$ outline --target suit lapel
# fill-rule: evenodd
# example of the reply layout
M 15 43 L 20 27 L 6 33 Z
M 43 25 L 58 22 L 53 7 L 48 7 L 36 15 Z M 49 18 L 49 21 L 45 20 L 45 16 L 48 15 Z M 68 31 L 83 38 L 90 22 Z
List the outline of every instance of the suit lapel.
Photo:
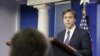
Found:
M 73 34 L 69 43 L 69 45 L 73 44 L 73 42 L 76 38 L 77 32 L 77 27 L 76 27 L 74 32 L 73 33 Z
M 62 33 L 62 38 L 61 40 L 63 43 L 64 39 L 66 30 L 65 29 Z

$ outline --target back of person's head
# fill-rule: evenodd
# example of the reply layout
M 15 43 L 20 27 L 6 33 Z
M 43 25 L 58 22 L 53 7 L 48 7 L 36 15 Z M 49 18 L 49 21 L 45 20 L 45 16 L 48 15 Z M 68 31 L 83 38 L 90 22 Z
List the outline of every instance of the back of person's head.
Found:
M 36 30 L 32 29 L 24 29 L 24 30 L 17 32 L 13 37 L 11 41 L 11 56 L 45 56 L 45 53 L 47 49 L 48 45 L 47 41 L 43 34 Z

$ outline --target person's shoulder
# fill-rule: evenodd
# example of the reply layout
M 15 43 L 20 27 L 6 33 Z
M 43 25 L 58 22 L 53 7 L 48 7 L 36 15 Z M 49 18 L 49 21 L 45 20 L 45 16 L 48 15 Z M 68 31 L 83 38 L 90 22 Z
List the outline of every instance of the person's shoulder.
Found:
M 66 30 L 65 28 L 64 30 L 63 30 L 58 33 L 57 34 L 56 38 L 59 39 L 61 38 L 59 37 L 61 37 L 65 34 Z
M 66 32 L 66 29 L 65 29 L 61 31 L 56 35 L 58 35 Z

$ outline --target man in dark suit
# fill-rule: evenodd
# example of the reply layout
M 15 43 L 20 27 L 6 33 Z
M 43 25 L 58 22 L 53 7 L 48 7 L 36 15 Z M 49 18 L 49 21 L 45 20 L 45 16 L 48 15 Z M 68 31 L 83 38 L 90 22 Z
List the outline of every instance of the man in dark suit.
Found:
M 92 56 L 91 46 L 91 42 L 90 37 L 88 31 L 84 30 L 80 28 L 75 25 L 76 19 L 76 15 L 75 11 L 74 11 L 70 9 L 67 10 L 62 13 L 63 21 L 65 25 L 66 29 L 57 34 L 57 39 L 61 42 L 72 47 L 76 52 L 77 53 L 79 53 L 83 56 Z

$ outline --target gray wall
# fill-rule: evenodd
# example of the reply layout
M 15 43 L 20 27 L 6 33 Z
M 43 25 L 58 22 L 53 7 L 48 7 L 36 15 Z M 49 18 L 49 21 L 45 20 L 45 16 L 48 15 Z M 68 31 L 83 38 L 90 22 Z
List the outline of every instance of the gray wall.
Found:
M 15 24 L 15 13 L 18 5 L 16 4 L 19 4 L 15 1 L 13 0 L 0 0 L 0 56 L 9 56 L 9 48 L 10 47 L 6 46 L 5 42 L 6 44 L 6 41 L 10 40 L 12 36 L 15 32 L 15 26 L 14 28 Z
M 100 56 L 100 4 L 98 4 L 97 9 L 97 55 L 95 56 Z
M 55 32 L 54 30 L 54 36 L 58 35 L 56 34 L 63 30 L 65 29 L 65 28 L 62 18 L 62 13 L 63 11 L 71 8 L 71 3 L 63 3 L 65 4 L 60 4 L 55 6 L 55 28 L 54 26 L 55 30 L 54 28 Z

